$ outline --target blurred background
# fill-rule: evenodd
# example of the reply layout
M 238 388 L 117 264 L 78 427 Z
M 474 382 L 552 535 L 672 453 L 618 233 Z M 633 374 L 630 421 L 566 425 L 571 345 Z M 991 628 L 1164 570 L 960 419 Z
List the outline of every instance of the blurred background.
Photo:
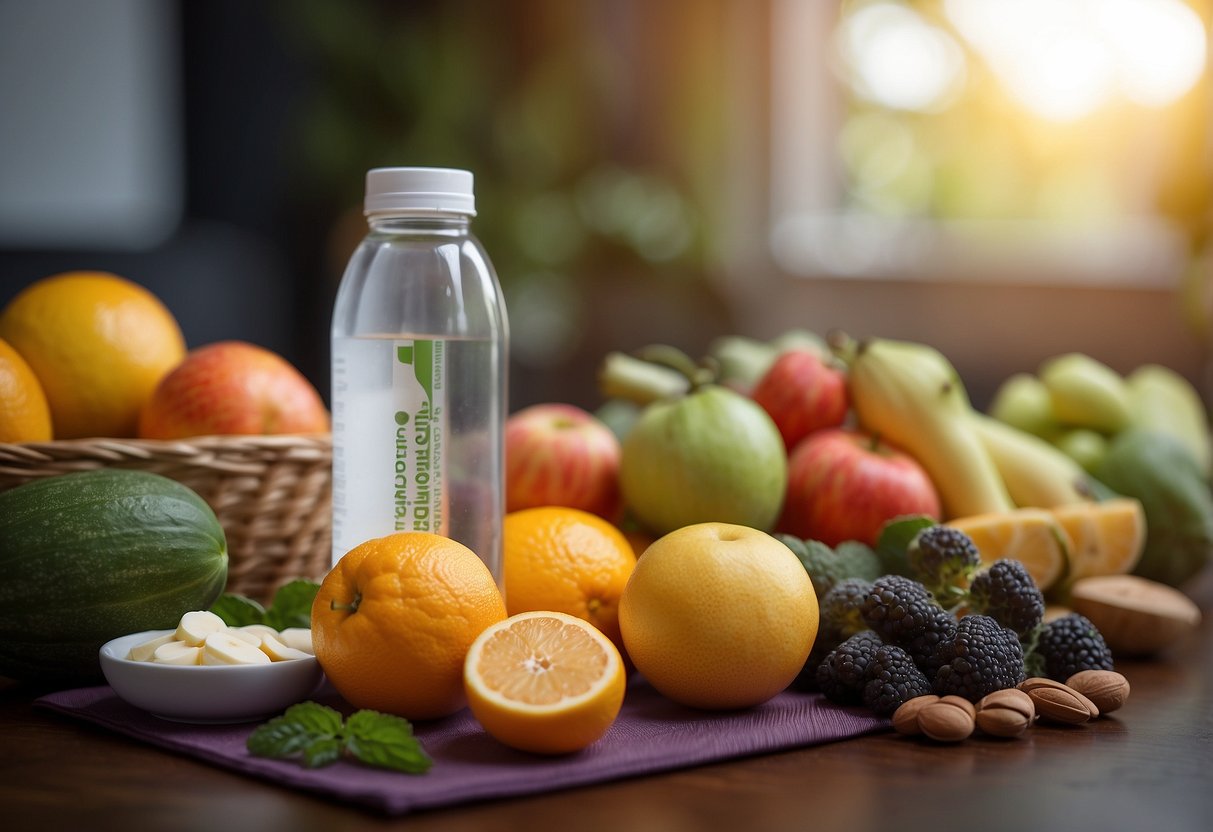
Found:
M 1208 49 L 1213 0 L 415 0 L 207 0 L 0 0 L 0 305 L 37 278 L 71 269 L 108 269 L 150 287 L 179 318 L 190 347 L 225 338 L 250 340 L 286 355 L 328 395 L 328 316 L 345 261 L 366 229 L 359 209 L 366 169 L 386 165 L 456 166 L 475 171 L 478 214 L 473 226 L 493 258 L 506 294 L 512 329 L 511 409 L 550 399 L 597 407 L 594 373 L 605 352 L 662 341 L 700 356 L 717 336 L 734 333 L 767 340 L 791 328 L 927 340 L 951 357 L 980 405 L 1003 378 L 1060 352 L 1084 351 L 1123 372 L 1147 361 L 1169 364 L 1210 395 L 1209 347 L 1213 329 L 1213 102 Z

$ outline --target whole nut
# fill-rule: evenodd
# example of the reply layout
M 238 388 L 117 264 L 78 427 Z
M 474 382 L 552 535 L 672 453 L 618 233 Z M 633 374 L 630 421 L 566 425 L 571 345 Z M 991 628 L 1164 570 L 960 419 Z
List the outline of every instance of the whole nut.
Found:
M 1089 718 L 1093 719 L 1098 717 L 1100 713 L 1098 706 L 1084 694 L 1060 682 L 1044 677 L 1030 677 L 1020 684 L 1017 688 L 1031 695 L 1034 689 L 1049 688 L 1062 691 L 1076 698 L 1086 706 L 1089 713 Z M 1038 714 L 1042 715 L 1039 707 L 1037 707 Z
M 1044 719 L 1071 725 L 1083 724 L 1093 717 L 1091 709 L 1084 701 L 1085 697 L 1066 687 L 1039 686 L 1028 692 L 1039 715 Z
M 922 733 L 918 720 L 919 713 L 926 706 L 940 701 L 940 697 L 932 694 L 927 694 L 910 699 L 903 703 L 894 713 L 892 717 L 892 723 L 894 730 L 898 733 L 906 735 L 917 735 Z
M 955 695 L 945 695 L 940 701 L 953 705 L 962 709 L 972 717 L 976 717 L 976 709 L 973 703 L 962 697 Z
M 921 731 L 930 738 L 942 742 L 959 742 L 971 735 L 976 724 L 972 712 L 954 703 L 942 701 L 928 704 L 918 712 L 918 724 Z
M 1036 715 L 1035 706 L 1029 694 L 1014 688 L 1010 688 L 990 693 L 979 702 L 976 718 L 976 726 L 987 734 L 1000 737 L 1015 737 L 1021 735 L 1033 722 Z
M 1100 712 L 1106 714 L 1117 710 L 1125 704 L 1130 692 L 1129 681 L 1119 672 L 1104 670 L 1086 670 L 1075 674 L 1067 680 L 1067 686 L 1085 695 L 1098 707 Z
M 978 710 L 976 717 L 976 726 L 983 732 L 992 736 L 1010 738 L 1023 734 L 1033 721 L 1032 717 L 1026 715 L 1021 711 L 1011 708 L 994 707 Z
M 1030 723 L 1036 716 L 1035 707 L 1030 696 L 1023 691 L 1015 688 L 1009 688 L 989 694 L 978 703 L 978 716 L 982 711 L 995 709 L 1010 710 L 1020 714 Z

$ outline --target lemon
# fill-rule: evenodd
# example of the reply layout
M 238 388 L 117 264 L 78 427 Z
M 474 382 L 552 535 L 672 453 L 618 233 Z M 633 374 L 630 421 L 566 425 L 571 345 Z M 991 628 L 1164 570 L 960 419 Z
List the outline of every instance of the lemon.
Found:
M 639 559 L 620 600 L 620 625 L 627 653 L 638 671 L 666 698 L 701 709 L 732 709 L 758 705 L 784 690 L 802 669 L 818 632 L 818 601 L 807 573 L 790 549 L 770 535 L 750 527 L 709 521 L 677 529 L 653 542 Z
M 626 678 L 621 656 L 609 638 L 583 619 L 557 612 L 534 611 L 517 614 L 484 630 L 469 648 L 464 665 L 464 684 L 472 713 L 491 736 L 515 749 L 544 754 L 563 754 L 583 749 L 603 736 L 617 717 L 623 702 Z
M 185 342 L 177 322 L 159 300 L 143 287 L 115 275 L 98 272 L 72 272 L 41 279 L 18 293 L 0 313 L 0 337 L 8 341 L 27 362 L 43 388 L 50 410 L 56 440 L 96 436 L 134 437 L 140 409 L 162 377 L 185 357 Z

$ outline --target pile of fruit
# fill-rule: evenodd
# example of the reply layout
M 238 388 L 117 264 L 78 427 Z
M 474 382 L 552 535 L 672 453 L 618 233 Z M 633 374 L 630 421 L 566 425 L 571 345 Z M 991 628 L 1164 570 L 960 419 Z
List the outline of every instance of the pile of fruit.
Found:
M 312 433 L 328 431 L 328 414 L 316 389 L 280 355 L 245 342 L 228 341 L 205 345 L 188 353 L 177 321 L 160 300 L 138 284 L 106 272 L 70 272 L 38 280 L 13 297 L 0 312 L 0 442 L 15 443 L 100 437 L 113 438 L 175 439 L 204 435 Z
M 468 706 L 487 732 L 509 746 L 545 755 L 574 752 L 603 737 L 620 712 L 633 671 L 671 701 L 704 711 L 754 707 L 791 688 L 889 716 L 899 731 L 955 741 L 977 728 L 995 736 L 1015 736 L 1039 717 L 1077 723 L 1123 704 L 1128 687 L 1113 669 L 1114 657 L 1162 651 L 1194 628 L 1201 614 L 1178 587 L 1207 566 L 1213 547 L 1213 501 L 1208 484 L 1207 417 L 1194 390 L 1156 368 L 1122 379 L 1089 359 L 1066 358 L 1041 368 L 1031 425 L 1008 387 L 989 414 L 974 409 L 952 364 L 926 344 L 792 333 L 770 344 L 722 338 L 701 361 L 664 346 L 605 357 L 599 382 L 607 403 L 595 414 L 561 402 L 516 411 L 506 423 L 506 499 L 501 583 L 465 545 L 431 533 L 403 532 L 364 542 L 343 556 L 308 598 L 311 644 L 327 678 L 350 706 L 413 720 L 438 719 Z M 13 558 L 17 575 L 0 586 L 0 674 L 75 677 L 91 668 L 103 627 L 149 629 L 211 607 L 219 593 L 224 562 L 222 533 L 200 503 L 152 476 L 115 471 L 59 477 L 0 494 L 0 550 L 47 552 L 94 524 L 87 580 L 68 562 Z M 145 374 L 143 393 L 127 395 L 124 431 L 185 423 L 218 425 L 216 382 L 233 367 L 200 351 Z M 22 355 L 45 394 L 56 432 L 82 404 L 58 405 L 54 376 L 21 337 L 21 295 L 0 316 L 0 331 Z M 265 610 L 224 597 L 213 609 L 228 623 Z M 76 354 L 72 387 L 102 373 Z M 1165 414 L 1154 406 L 1160 393 L 1129 394 L 1138 385 L 1171 390 Z M 196 634 L 165 652 L 202 657 Z M 90 598 L 105 598 L 87 623 L 73 613 Z M 72 325 L 73 339 L 101 333 L 97 323 Z M 198 355 L 196 377 L 184 372 Z

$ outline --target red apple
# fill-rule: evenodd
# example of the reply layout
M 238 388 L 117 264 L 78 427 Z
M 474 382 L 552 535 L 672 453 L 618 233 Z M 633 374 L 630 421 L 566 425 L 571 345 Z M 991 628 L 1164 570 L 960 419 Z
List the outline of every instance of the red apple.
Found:
M 328 413 L 317 390 L 294 366 L 274 352 L 239 340 L 212 343 L 194 350 L 161 380 L 140 413 L 139 434 L 143 438 L 174 439 L 205 435 L 257 435 L 326 432 L 329 428 Z
M 543 506 L 563 506 L 577 508 L 614 521 L 620 510 L 619 484 L 620 444 L 614 433 L 593 415 L 573 405 L 560 403 L 544 403 L 530 406 L 510 416 L 505 427 L 506 483 L 506 511 Z
M 793 450 L 800 441 L 814 431 L 841 426 L 847 415 L 849 403 L 844 372 L 830 366 L 816 353 L 803 350 L 791 350 L 781 354 L 754 387 L 750 395 L 771 417 L 776 424 L 788 450 Z
M 796 446 L 789 460 L 789 485 L 778 530 L 806 539 L 814 539 L 833 546 L 845 540 L 855 540 L 874 545 L 884 524 L 895 517 L 914 514 L 928 515 L 937 520 L 941 514 L 940 498 L 930 478 L 916 460 L 867 434 L 851 429 L 829 429 L 815 433 Z

